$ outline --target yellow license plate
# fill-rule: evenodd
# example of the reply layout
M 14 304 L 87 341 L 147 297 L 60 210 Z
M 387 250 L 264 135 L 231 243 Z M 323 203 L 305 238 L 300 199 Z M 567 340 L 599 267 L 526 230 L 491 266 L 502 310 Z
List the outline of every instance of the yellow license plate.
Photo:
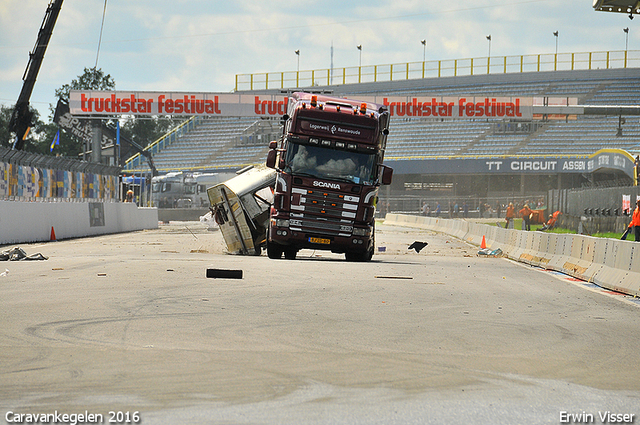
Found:
M 330 239 L 321 238 L 313 237 L 309 237 L 309 242 L 313 243 L 322 244 L 329 244 L 331 243 Z

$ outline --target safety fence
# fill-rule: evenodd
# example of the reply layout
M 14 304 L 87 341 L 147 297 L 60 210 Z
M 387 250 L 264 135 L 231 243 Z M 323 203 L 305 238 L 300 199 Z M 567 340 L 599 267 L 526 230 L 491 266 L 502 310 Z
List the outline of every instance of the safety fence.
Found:
M 0 200 L 17 201 L 47 201 L 62 200 L 71 201 L 98 200 L 102 201 L 118 199 L 118 179 L 119 167 L 109 166 L 62 158 L 0 148 Z
M 618 51 L 583 52 L 579 53 L 555 53 L 509 56 L 497 56 L 390 64 L 296 71 L 247 74 L 236 74 L 235 90 L 278 89 L 343 84 L 349 84 L 417 79 L 478 75 L 572 70 L 606 69 L 636 67 L 640 66 L 640 50 L 623 50 Z
M 509 229 L 461 220 L 455 220 L 396 214 L 386 214 L 385 224 L 406 226 L 427 229 L 452 235 L 475 245 L 480 245 L 484 237 L 488 248 L 495 249 L 499 248 L 508 258 L 536 266 L 564 273 L 608 289 L 638 297 L 640 293 L 640 243 L 606 238 L 598 238 L 582 235 L 546 233 L 535 231 L 531 232 Z

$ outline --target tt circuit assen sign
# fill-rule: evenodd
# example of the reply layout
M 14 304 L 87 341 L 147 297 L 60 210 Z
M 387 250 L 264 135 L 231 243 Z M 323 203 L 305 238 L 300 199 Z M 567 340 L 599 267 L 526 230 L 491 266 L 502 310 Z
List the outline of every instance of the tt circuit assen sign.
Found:
M 153 115 L 250 116 L 248 117 L 281 116 L 287 112 L 288 97 L 280 95 L 260 95 L 217 93 L 161 92 L 106 91 L 72 90 L 70 94 L 70 111 L 73 116 Z M 533 98 L 509 97 L 480 97 L 394 96 L 365 96 L 357 100 L 385 105 L 392 117 L 416 117 L 482 119 L 494 118 L 531 120 L 533 116 Z
M 401 174 L 492 174 L 545 174 L 550 175 L 570 173 L 591 173 L 603 170 L 618 170 L 633 178 L 634 174 L 634 158 L 626 151 L 615 149 L 602 149 L 587 157 L 577 157 L 511 158 L 507 157 L 486 159 L 467 158 L 433 159 L 426 158 L 420 159 L 398 160 L 390 156 L 385 157 L 385 163 Z

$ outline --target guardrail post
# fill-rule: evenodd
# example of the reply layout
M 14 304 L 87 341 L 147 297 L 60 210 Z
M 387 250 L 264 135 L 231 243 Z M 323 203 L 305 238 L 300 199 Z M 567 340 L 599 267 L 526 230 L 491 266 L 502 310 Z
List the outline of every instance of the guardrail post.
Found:
M 524 64 L 524 55 L 523 55 L 519 58 L 521 58 L 520 63 L 520 72 L 522 73 L 524 72 L 523 68 Z

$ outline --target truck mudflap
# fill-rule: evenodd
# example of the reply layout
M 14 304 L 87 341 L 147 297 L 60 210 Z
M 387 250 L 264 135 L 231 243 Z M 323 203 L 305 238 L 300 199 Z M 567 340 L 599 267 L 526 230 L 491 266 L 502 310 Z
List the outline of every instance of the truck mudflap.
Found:
M 275 182 L 275 171 L 264 167 L 255 167 L 225 182 L 209 188 L 207 191 L 214 217 L 219 226 L 229 253 L 243 255 L 260 255 L 262 247 L 266 245 L 266 230 L 268 226 L 269 211 L 272 201 L 273 194 L 272 189 Z

